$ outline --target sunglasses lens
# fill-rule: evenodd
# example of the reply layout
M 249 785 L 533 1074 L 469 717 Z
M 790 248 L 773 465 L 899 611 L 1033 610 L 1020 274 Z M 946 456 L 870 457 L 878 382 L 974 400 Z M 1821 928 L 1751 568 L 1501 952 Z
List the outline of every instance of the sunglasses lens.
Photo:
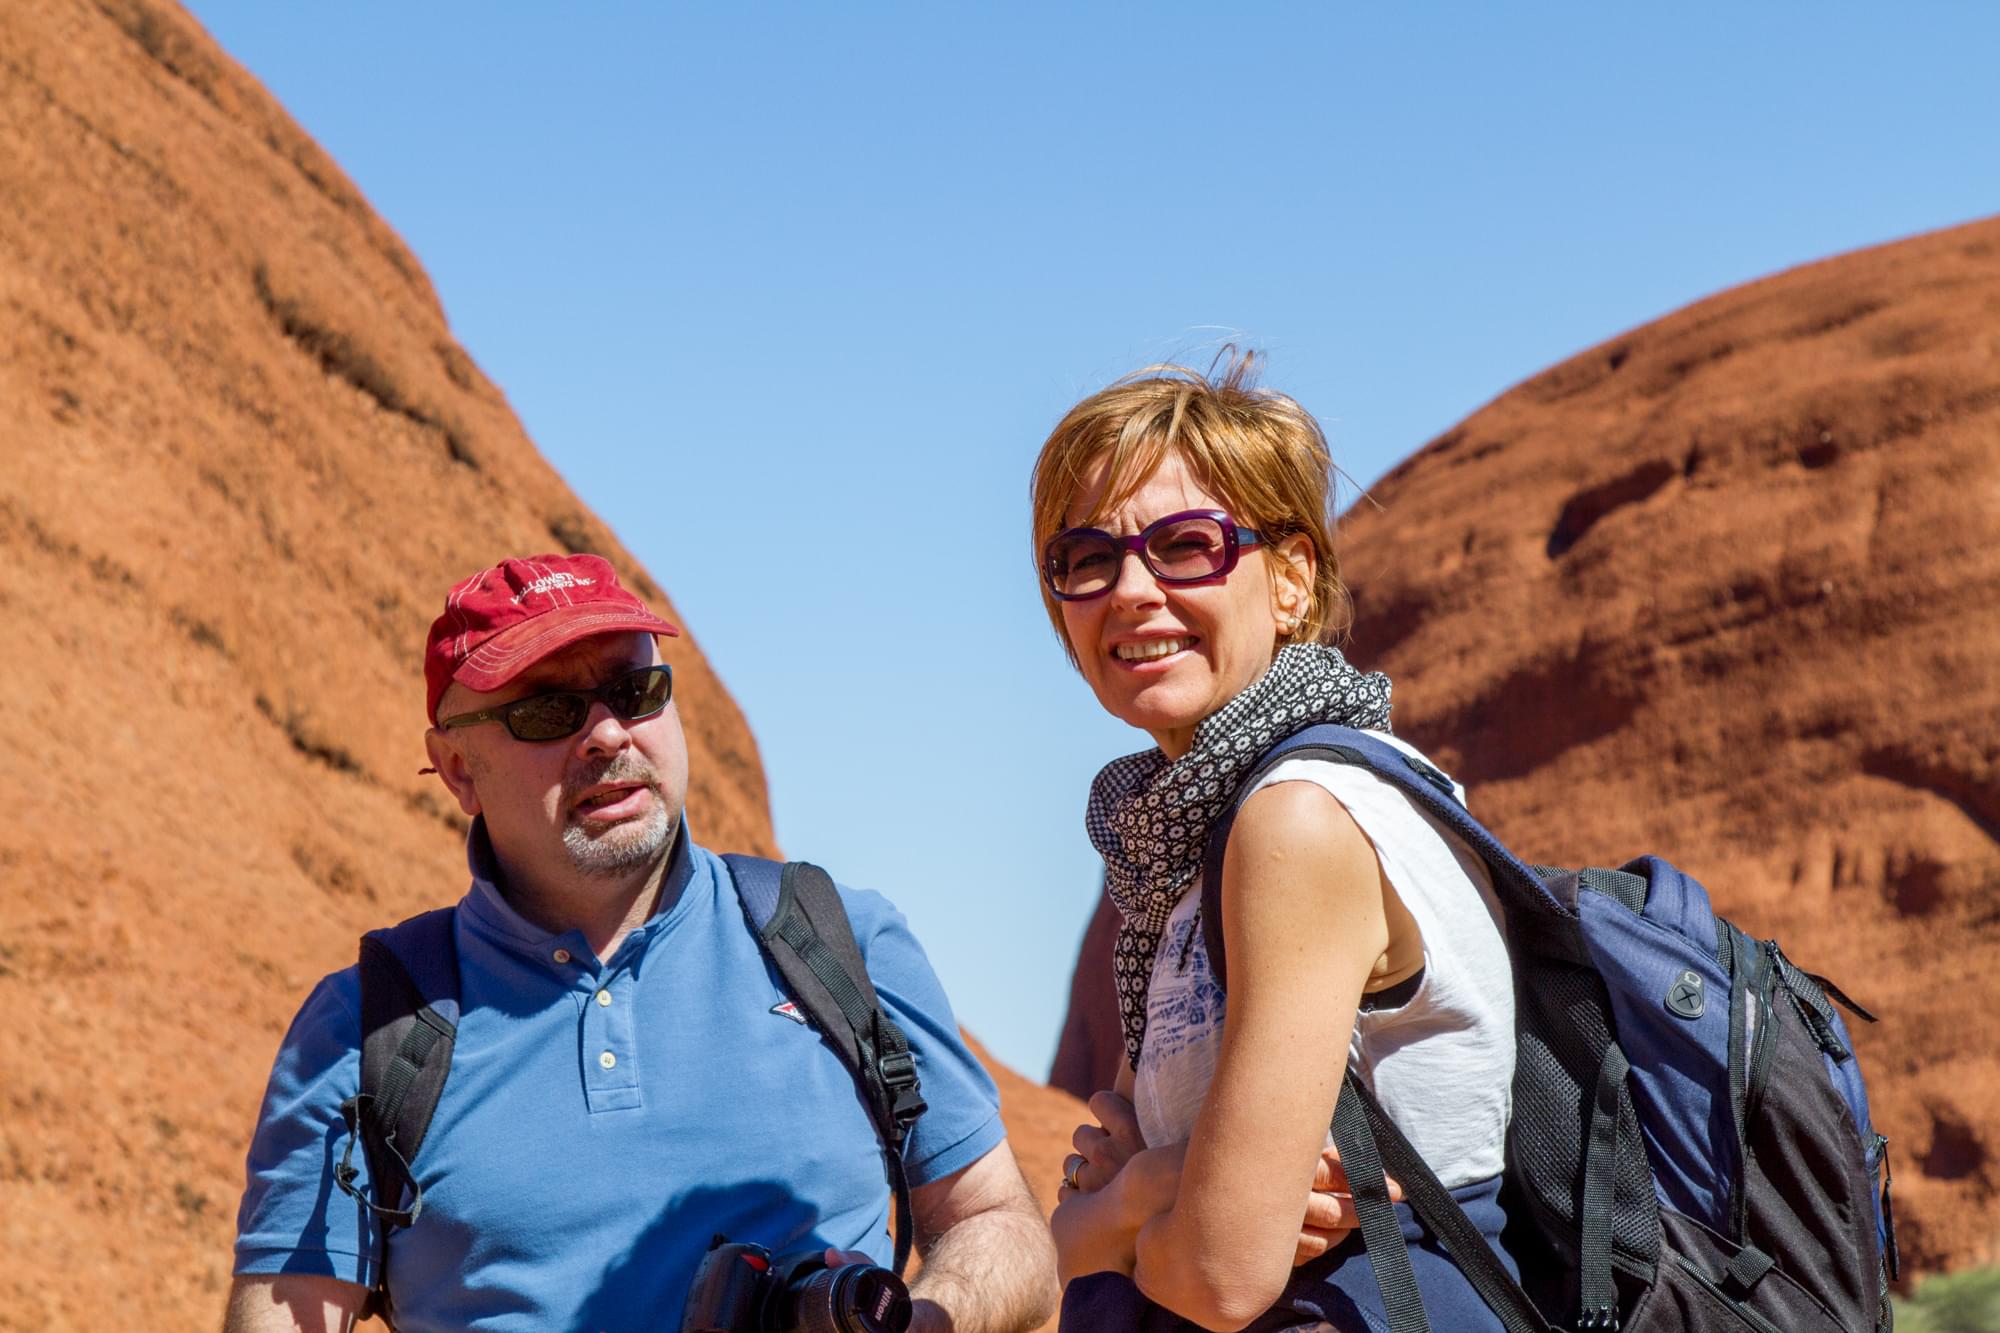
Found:
M 590 708 L 590 698 L 580 693 L 564 691 L 531 696 L 510 707 L 505 714 L 506 725 L 515 738 L 526 741 L 548 741 L 572 735 L 583 726 Z
M 607 686 L 604 691 L 604 698 L 613 711 L 622 719 L 630 721 L 652 717 L 663 710 L 671 698 L 672 677 L 670 668 L 660 665 L 636 671 Z
M 1172 580 L 1198 580 L 1213 576 L 1224 567 L 1227 551 L 1222 525 L 1214 519 L 1203 517 L 1182 519 L 1149 531 L 1145 549 L 1148 564 L 1160 578 Z
M 1045 576 L 1052 590 L 1061 596 L 1080 597 L 1089 596 L 1109 588 L 1116 581 L 1122 552 L 1118 544 L 1101 533 L 1086 531 L 1060 533 L 1049 542 L 1045 558 Z

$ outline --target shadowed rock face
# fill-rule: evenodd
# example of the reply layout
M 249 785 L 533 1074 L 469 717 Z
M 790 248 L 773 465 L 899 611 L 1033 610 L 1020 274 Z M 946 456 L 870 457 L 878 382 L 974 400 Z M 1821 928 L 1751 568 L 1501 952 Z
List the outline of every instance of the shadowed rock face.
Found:
M 1068 1008 L 1049 1077 L 1049 1085 L 1086 1100 L 1095 1091 L 1112 1088 L 1125 1057 L 1111 965 L 1113 947 L 1121 916 L 1107 894 L 1101 892 L 1081 944 L 1071 981 Z
M 1646 850 L 1668 854 L 1708 885 L 1719 909 L 1883 1016 L 1878 1026 L 1855 1023 L 1879 1127 L 1890 1136 L 1905 1259 L 1919 1269 L 1993 1259 L 2000 1221 L 2000 990 L 1992 965 L 2000 938 L 2000 221 L 1986 221 L 1815 264 L 1725 293 L 1592 349 L 1518 386 L 1402 463 L 1344 521 L 1341 554 L 1359 609 L 1351 657 L 1394 676 L 1396 726 L 1470 786 L 1473 808 L 1530 861 L 1615 865 Z

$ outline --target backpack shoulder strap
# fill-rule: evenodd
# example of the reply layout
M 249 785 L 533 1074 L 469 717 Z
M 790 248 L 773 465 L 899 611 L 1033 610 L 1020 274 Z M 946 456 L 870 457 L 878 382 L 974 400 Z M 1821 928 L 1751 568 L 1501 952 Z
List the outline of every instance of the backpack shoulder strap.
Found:
M 1317 723 L 1282 739 L 1266 750 L 1240 784 L 1232 805 L 1215 819 L 1205 849 L 1202 886 L 1201 926 L 1212 972 L 1218 983 L 1226 986 L 1226 961 L 1223 943 L 1221 895 L 1227 840 L 1243 801 L 1267 772 L 1290 759 L 1319 759 L 1359 766 L 1402 792 L 1421 810 L 1437 818 L 1468 844 L 1487 864 L 1503 902 L 1539 913 L 1568 916 L 1538 876 L 1465 809 L 1455 795 L 1451 779 L 1434 767 L 1375 736 L 1352 728 Z
M 363 1205 L 377 1220 L 380 1251 L 366 1312 L 386 1313 L 387 1235 L 397 1227 L 415 1223 L 424 1201 L 412 1168 L 448 1076 L 459 1013 L 459 981 L 455 938 L 455 909 L 444 907 L 362 936 L 359 955 L 362 1040 L 360 1088 L 341 1108 L 349 1130 L 349 1141 L 334 1175 L 340 1188 Z M 351 1155 L 358 1140 L 368 1166 L 368 1195 L 357 1189 Z
M 882 1009 L 837 889 L 825 870 L 804 862 L 779 863 L 749 856 L 724 856 L 750 927 L 792 996 L 852 1074 L 884 1146 L 885 1168 L 896 1206 L 895 1269 L 900 1276 L 907 1263 L 915 1233 L 903 1154 L 910 1130 L 926 1108 L 907 1037 Z
M 1349 1069 L 1335 1111 L 1334 1132 L 1344 1164 L 1362 1163 L 1367 1185 L 1350 1177 L 1350 1189 L 1362 1219 L 1364 1243 L 1375 1258 L 1378 1280 L 1383 1280 L 1385 1299 L 1391 1296 L 1389 1283 L 1399 1275 L 1416 1298 L 1404 1239 L 1388 1201 L 1383 1173 L 1399 1182 L 1412 1210 L 1443 1243 L 1460 1270 L 1508 1333 L 1552 1333 L 1550 1325 L 1495 1255 L 1483 1235 L 1381 1107 L 1365 1083 Z M 1372 1235 L 1367 1228 L 1370 1204 L 1387 1214 Z M 1384 1266 L 1380 1255 L 1399 1251 L 1403 1254 Z M 1615 1329 L 1615 1322 L 1594 1326 Z M 1368 1198 L 1379 1190 L 1380 1200 Z

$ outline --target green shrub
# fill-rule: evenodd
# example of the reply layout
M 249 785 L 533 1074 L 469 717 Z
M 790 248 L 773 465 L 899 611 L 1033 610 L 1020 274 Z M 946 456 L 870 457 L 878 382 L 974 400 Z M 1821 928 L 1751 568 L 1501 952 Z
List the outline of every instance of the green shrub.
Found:
M 2000 1267 L 1930 1277 L 1918 1283 L 1911 1298 L 1896 1300 L 1895 1327 L 1898 1333 L 2000 1333 Z

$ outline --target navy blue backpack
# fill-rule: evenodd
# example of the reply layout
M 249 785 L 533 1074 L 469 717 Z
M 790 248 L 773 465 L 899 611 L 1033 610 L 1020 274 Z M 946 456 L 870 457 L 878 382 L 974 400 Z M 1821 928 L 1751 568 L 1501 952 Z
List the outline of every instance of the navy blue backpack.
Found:
M 1518 1044 L 1503 1193 L 1510 1221 L 1504 1241 L 1522 1273 L 1517 1283 L 1354 1073 L 1347 1074 L 1333 1125 L 1393 1333 L 1428 1330 L 1398 1217 L 1380 1177 L 1385 1172 L 1403 1184 L 1407 1209 L 1443 1246 L 1510 1333 L 1544 1333 L 1553 1328 L 1661 1333 L 1719 1330 L 1777 1333 L 1879 1333 L 1892 1325 L 1888 1286 L 1897 1269 L 1885 1139 L 1872 1128 L 1863 1078 L 1836 1001 L 1863 1019 L 1875 1021 L 1825 979 L 1800 971 L 1772 941 L 1755 941 L 1713 913 L 1705 888 L 1664 860 L 1644 856 L 1617 870 L 1561 870 L 1522 863 L 1464 810 L 1443 773 L 1363 731 L 1316 724 L 1272 746 L 1238 790 L 1246 794 L 1273 764 L 1308 757 L 1356 765 L 1388 782 L 1449 828 L 1486 862 L 1503 909 L 1514 973 Z M 1220 869 L 1234 810 L 1212 830 L 1204 876 L 1203 931 L 1215 977 L 1225 984 Z

